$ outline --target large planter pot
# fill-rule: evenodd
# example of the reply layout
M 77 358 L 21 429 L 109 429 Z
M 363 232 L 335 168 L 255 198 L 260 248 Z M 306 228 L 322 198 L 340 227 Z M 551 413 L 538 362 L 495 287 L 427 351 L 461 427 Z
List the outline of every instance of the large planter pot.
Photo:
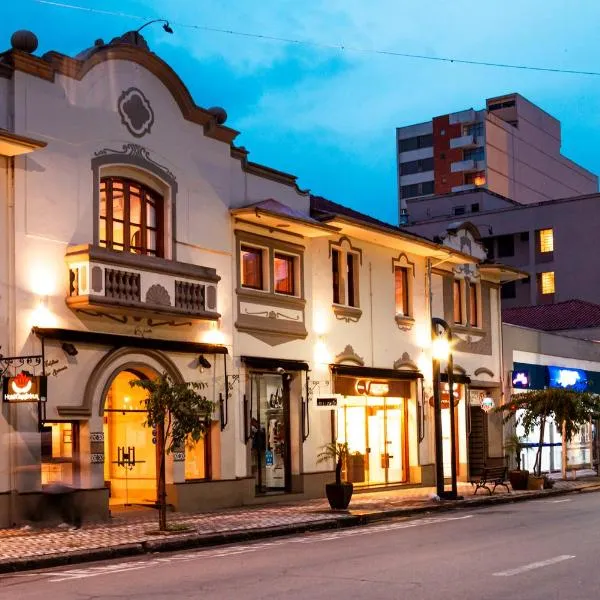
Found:
M 513 470 L 508 473 L 510 483 L 513 490 L 528 490 L 529 470 Z
M 326 484 L 326 496 L 332 509 L 340 510 L 344 510 L 349 506 L 353 491 L 353 484 L 345 482 L 340 484 L 332 483 Z
M 531 475 L 530 474 L 528 481 L 528 489 L 531 490 L 540 490 L 544 489 L 544 482 L 545 478 L 543 477 L 539 477 Z

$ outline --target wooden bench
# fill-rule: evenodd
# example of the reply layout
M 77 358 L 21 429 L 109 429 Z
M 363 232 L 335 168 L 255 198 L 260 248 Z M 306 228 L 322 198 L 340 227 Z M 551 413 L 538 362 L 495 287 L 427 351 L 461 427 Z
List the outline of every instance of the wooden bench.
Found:
M 511 491 L 507 484 L 508 480 L 508 469 L 506 465 L 499 465 L 489 466 L 485 465 L 479 475 L 471 476 L 470 480 L 471 486 L 476 485 L 474 496 L 480 488 L 484 488 L 488 491 L 490 495 L 494 493 L 497 486 L 499 485 L 505 487 L 509 493 Z M 490 489 L 489 485 L 493 485 L 493 489 Z

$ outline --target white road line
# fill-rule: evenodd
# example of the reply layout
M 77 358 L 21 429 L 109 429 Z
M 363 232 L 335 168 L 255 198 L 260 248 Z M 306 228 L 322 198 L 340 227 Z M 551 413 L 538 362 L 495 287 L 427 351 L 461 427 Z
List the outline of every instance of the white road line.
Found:
M 48 572 L 42 573 L 50 576 L 49 583 L 57 583 L 72 580 L 142 569 L 175 561 L 188 561 L 197 559 L 222 558 L 247 553 L 252 553 L 267 548 L 295 543 L 302 543 L 306 544 L 329 541 L 350 537 L 436 524 L 472 518 L 472 513 L 454 517 L 432 517 L 411 521 L 402 521 L 395 523 L 389 523 L 362 528 L 356 528 L 305 535 L 299 537 L 260 543 L 238 545 L 220 549 L 204 550 L 166 557 L 157 557 L 144 560 L 123 562 L 109 565 L 105 565 L 54 572 Z
M 493 573 L 493 576 L 511 576 L 516 575 L 536 569 L 544 567 L 558 563 L 567 560 L 571 559 L 576 557 L 573 555 L 562 555 L 542 561 L 532 563 L 519 567 L 501 572 Z
M 561 500 L 555 500 L 551 502 L 553 503 L 560 503 L 571 502 L 571 499 L 563 499 Z

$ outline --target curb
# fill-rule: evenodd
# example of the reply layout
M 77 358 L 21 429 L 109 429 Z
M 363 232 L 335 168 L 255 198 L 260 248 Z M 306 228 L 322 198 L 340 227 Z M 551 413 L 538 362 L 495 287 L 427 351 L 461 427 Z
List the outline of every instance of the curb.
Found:
M 522 495 L 482 496 L 467 500 L 448 501 L 433 505 L 405 508 L 401 508 L 362 514 L 345 514 L 333 519 L 262 528 L 207 534 L 191 534 L 107 547 L 75 551 L 59 555 L 48 555 L 0 561 L 0 574 L 8 574 L 20 571 L 40 569 L 156 553 L 208 547 L 275 537 L 280 537 L 309 532 L 362 526 L 395 518 L 417 516 L 429 513 L 482 507 L 492 505 L 514 503 L 576 493 L 588 493 L 600 491 L 600 485 L 560 490 L 541 490 Z

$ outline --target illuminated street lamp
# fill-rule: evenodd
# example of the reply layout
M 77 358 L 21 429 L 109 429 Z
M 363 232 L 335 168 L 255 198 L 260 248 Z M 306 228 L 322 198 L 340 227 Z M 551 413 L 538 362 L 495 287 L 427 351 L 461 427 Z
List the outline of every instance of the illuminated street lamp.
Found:
M 436 491 L 439 499 L 452 500 L 460 499 L 457 493 L 456 452 L 456 426 L 454 408 L 453 374 L 452 335 L 451 328 L 444 319 L 433 317 L 431 327 L 432 347 L 433 387 L 434 411 L 435 446 L 436 476 Z M 451 455 L 451 490 L 446 492 L 444 478 L 442 422 L 442 409 L 440 391 L 440 364 L 444 359 L 447 363 L 448 388 L 450 419 Z

